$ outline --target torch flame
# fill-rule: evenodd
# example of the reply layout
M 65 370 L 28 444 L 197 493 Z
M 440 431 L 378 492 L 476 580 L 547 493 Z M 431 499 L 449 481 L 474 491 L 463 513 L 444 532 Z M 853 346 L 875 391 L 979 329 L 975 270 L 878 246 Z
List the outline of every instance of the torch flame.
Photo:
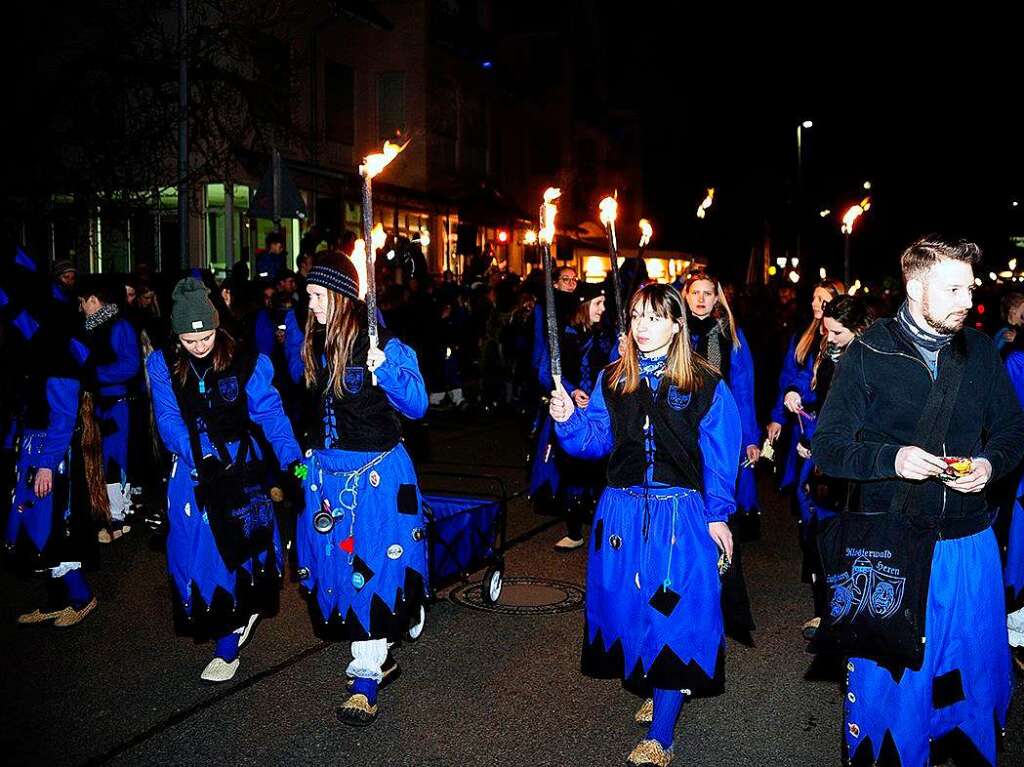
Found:
M 644 247 L 648 245 L 653 235 L 653 227 L 647 219 L 643 218 L 638 223 L 641 233 L 639 244 L 639 247 Z
M 705 218 L 706 212 L 711 206 L 713 202 L 715 192 L 715 188 L 707 188 L 707 195 L 698 208 L 697 213 L 697 217 L 701 219 Z
M 548 188 L 544 194 L 544 201 L 541 212 L 541 220 L 542 226 L 539 233 L 540 243 L 549 245 L 552 244 L 555 236 L 555 218 L 557 214 L 557 206 L 552 202 L 560 197 L 560 189 L 554 188 Z
M 351 259 L 356 269 L 359 279 L 359 298 L 364 299 L 367 287 L 366 257 L 365 241 L 361 238 L 354 241 Z
M 379 221 L 373 228 L 371 232 L 371 244 L 374 254 L 386 245 L 387 236 L 384 231 L 382 224 Z
M 617 202 L 614 197 L 609 196 L 602 199 L 599 204 L 600 216 L 600 220 L 603 225 L 607 227 L 615 222 L 617 214 Z
M 844 214 L 842 219 L 843 223 L 841 229 L 842 234 L 852 234 L 854 223 L 860 216 L 870 208 L 870 198 L 864 198 L 861 202 L 850 207 Z
M 409 139 L 404 144 L 400 145 L 389 141 L 385 141 L 382 152 L 368 155 L 359 167 L 359 171 L 360 175 L 372 178 L 376 176 L 401 152 L 409 145 Z

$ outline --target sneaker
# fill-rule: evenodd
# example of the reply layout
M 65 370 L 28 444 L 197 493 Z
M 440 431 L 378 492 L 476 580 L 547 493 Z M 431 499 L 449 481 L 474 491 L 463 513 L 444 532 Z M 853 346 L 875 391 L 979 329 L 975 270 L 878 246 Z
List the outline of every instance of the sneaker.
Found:
M 817 631 L 820 626 L 821 621 L 821 617 L 814 617 L 803 624 L 801 631 L 803 637 L 806 641 L 810 641 L 814 639 Z
M 56 627 L 62 628 L 74 626 L 80 622 L 97 607 L 97 601 L 94 596 L 86 605 L 77 610 L 72 606 L 65 608 L 55 620 L 54 625 Z
M 201 675 L 201 679 L 206 682 L 213 683 L 220 683 L 229 681 L 235 676 L 241 661 L 236 656 L 235 660 L 228 662 L 223 659 L 215 656 L 206 667 Z
M 31 612 L 19 615 L 16 622 L 20 625 L 28 625 L 37 624 L 57 619 L 64 613 L 64 609 L 52 610 L 45 610 L 40 607 Z
M 554 544 L 554 548 L 559 551 L 571 551 L 582 547 L 585 543 L 584 539 L 574 539 L 568 536 L 567 535 Z
M 653 698 L 647 698 L 635 715 L 634 719 L 638 724 L 649 725 L 653 722 Z
M 377 717 L 379 707 L 375 704 L 370 704 L 365 694 L 354 694 L 349 696 L 343 704 L 335 711 L 338 718 L 342 723 L 352 726 L 360 727 L 367 726 L 373 723 Z
M 639 743 L 629 755 L 627 763 L 633 767 L 667 767 L 671 762 L 673 755 L 672 749 L 666 749 L 655 739 L 645 739 Z
M 401 670 L 399 665 L 389 651 L 385 660 L 381 667 L 382 674 L 382 678 L 378 684 L 378 690 L 382 689 L 392 682 L 398 679 L 401 674 Z M 346 690 L 351 693 L 354 685 L 354 677 L 349 677 L 346 682 Z

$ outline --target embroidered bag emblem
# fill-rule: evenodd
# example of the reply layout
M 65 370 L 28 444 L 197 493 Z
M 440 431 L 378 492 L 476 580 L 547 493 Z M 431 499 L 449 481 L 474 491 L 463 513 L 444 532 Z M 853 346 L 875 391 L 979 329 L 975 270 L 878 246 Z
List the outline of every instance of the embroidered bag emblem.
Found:
M 234 402 L 238 399 L 239 390 L 238 379 L 234 376 L 229 376 L 218 381 L 218 388 L 221 395 L 226 402 Z

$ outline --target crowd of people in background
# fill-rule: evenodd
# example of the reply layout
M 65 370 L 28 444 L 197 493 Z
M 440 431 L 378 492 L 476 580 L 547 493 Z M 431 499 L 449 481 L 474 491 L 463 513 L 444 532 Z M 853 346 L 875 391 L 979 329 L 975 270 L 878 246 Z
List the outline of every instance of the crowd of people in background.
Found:
M 101 551 L 143 526 L 165 536 L 181 625 L 215 641 L 215 656 L 201 675 L 209 683 L 231 680 L 258 615 L 271 612 L 287 551 L 327 630 L 353 641 L 349 694 L 337 715 L 348 724 L 365 725 L 377 718 L 377 694 L 397 667 L 390 644 L 421 617 L 427 570 L 413 543 L 423 523 L 413 464 L 430 458 L 423 430 L 432 418 L 512 416 L 519 425 L 530 496 L 537 512 L 565 517 L 565 535 L 554 546 L 565 555 L 586 547 L 590 528 L 585 674 L 620 677 L 645 699 L 636 719 L 651 726 L 629 763 L 668 765 L 683 699 L 721 691 L 725 634 L 751 645 L 756 628 L 740 550 L 760 536 L 763 492 L 788 492 L 804 555 L 803 578 L 812 587 L 805 620 L 793 628 L 812 641 L 835 608 L 816 542 L 822 530 L 847 507 L 851 482 L 937 477 L 934 456 L 893 456 L 895 468 L 850 463 L 859 434 L 840 432 L 830 397 L 861 398 L 840 417 L 848 431 L 875 399 L 867 371 L 859 391 L 847 376 L 834 394 L 847 351 L 920 358 L 936 383 L 948 342 L 966 325 L 978 364 L 1006 371 L 1016 398 L 991 405 L 1013 414 L 1014 424 L 984 412 L 986 434 L 1016 429 L 1024 388 L 1024 295 L 990 284 L 977 290 L 972 272 L 945 319 L 930 325 L 939 299 L 930 293 L 942 269 L 976 265 L 976 251 L 937 240 L 903 263 L 908 300 L 898 287 L 852 290 L 836 279 L 754 286 L 729 283 L 712 265 L 696 265 L 667 286 L 649 279 L 643 260 L 626 259 L 618 270 L 621 307 L 611 277 L 588 283 L 570 263 L 515 275 L 487 249 L 461 274 L 431 274 L 422 253 L 409 242 L 394 243 L 377 258 L 377 317 L 367 316 L 350 232 L 327 241 L 311 233 L 293 257 L 275 232 L 250 262 L 238 262 L 222 279 L 201 268 L 173 276 L 141 266 L 129 275 L 80 275 L 71 260 L 40 266 L 15 247 L 0 286 L 0 344 L 3 356 L 4 489 L 13 499 L 5 530 L 12 562 L 23 571 L 47 571 L 48 599 L 18 622 L 73 627 L 99 607 L 87 578 Z M 906 764 L 920 764 L 920 735 L 941 731 L 943 706 L 921 708 L 903 729 L 876 720 L 855 697 L 882 696 L 894 706 L 906 692 L 875 665 L 851 660 L 845 743 L 849 753 L 874 762 L 891 751 Z M 988 455 L 979 436 L 977 461 L 990 463 L 984 486 L 997 517 L 1005 577 L 991 603 L 1007 599 L 1009 639 L 1024 670 L 1024 484 L 1006 456 Z M 1000 653 L 988 649 L 971 665 L 955 651 L 929 657 L 928 682 L 956 669 L 964 699 L 1005 723 L 1004 689 L 977 691 L 978 660 L 994 664 Z M 248 508 L 250 532 L 235 541 L 206 516 L 220 509 Z M 947 542 L 936 562 L 944 568 L 993 557 Z M 560 377 L 554 378 L 546 312 L 555 311 Z M 993 754 L 984 726 L 961 724 L 982 755 Z M 637 604 L 622 601 L 621 567 L 636 575 Z M 717 560 L 720 578 L 693 575 L 691 561 Z M 322 549 L 314 532 L 333 535 L 344 556 Z M 966 593 L 954 574 L 944 574 L 956 599 Z M 402 604 L 371 599 L 398 589 Z M 545 279 L 554 284 L 554 306 L 545 306 Z M 332 509 L 330 499 L 348 494 L 353 505 Z M 368 528 L 355 510 L 385 522 Z M 995 336 L 988 353 L 976 330 Z M 888 336 L 876 319 L 895 317 Z

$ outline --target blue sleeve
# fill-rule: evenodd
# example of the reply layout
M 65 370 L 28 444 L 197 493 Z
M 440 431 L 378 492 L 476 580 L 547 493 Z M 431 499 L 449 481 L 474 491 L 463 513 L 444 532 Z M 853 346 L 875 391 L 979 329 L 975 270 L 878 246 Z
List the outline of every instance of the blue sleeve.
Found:
M 539 370 L 541 366 L 541 356 L 542 350 L 546 349 L 543 318 L 543 310 L 539 303 L 534 308 L 532 313 L 533 327 L 533 343 L 531 351 L 531 362 L 535 371 Z
M 71 441 L 77 418 L 79 385 L 76 380 L 65 378 L 48 378 L 46 382 L 46 395 L 50 413 L 43 449 L 38 458 L 38 467 L 55 470 L 64 458 Z
M 742 331 L 737 329 L 737 336 L 740 342 L 739 347 L 733 346 L 730 367 L 730 378 L 729 387 L 740 413 L 743 446 L 755 445 L 759 444 L 760 430 L 756 419 L 754 382 L 755 378 L 754 364 L 750 347 Z
M 784 405 L 784 400 L 787 390 L 796 378 L 798 368 L 795 358 L 796 335 L 794 335 L 789 342 L 779 377 L 778 397 L 771 414 L 771 420 L 776 423 L 785 424 L 786 412 Z
M 269 313 L 266 309 L 262 309 L 257 314 L 254 326 L 254 340 L 257 352 L 264 355 L 271 357 L 274 351 L 275 333 L 275 329 L 272 324 Z
M 300 460 L 302 456 L 301 451 L 293 433 L 290 421 L 284 413 L 281 398 L 273 383 L 274 369 L 269 359 L 261 354 L 257 359 L 255 368 L 246 385 L 250 419 L 261 427 L 272 447 L 280 465 L 285 468 L 294 461 Z
M 603 388 L 604 371 L 599 374 L 588 407 L 575 409 L 570 419 L 562 423 L 555 423 L 555 430 L 560 443 L 567 453 L 581 459 L 599 459 L 610 454 L 613 444 L 610 419 L 604 399 Z
M 532 358 L 537 379 L 545 392 L 551 392 L 554 388 L 554 383 L 551 373 L 551 363 L 544 309 L 538 305 L 534 311 L 534 344 Z
M 425 384 L 419 368 L 416 353 L 396 338 L 392 338 L 386 344 L 384 350 L 386 357 L 385 361 L 375 372 L 378 383 L 387 396 L 390 403 L 400 413 L 409 419 L 420 419 L 427 411 L 428 399 Z
M 1020 352 L 1013 352 L 1006 357 L 1005 364 L 1006 369 L 1014 390 L 1023 408 L 1024 406 L 1024 353 Z
M 727 521 L 736 508 L 735 491 L 738 461 L 741 445 L 741 425 L 739 412 L 733 397 L 724 382 L 718 382 L 711 406 L 701 422 L 698 440 L 703 459 L 705 513 L 708 522 Z
M 97 382 L 107 385 L 124 383 L 136 376 L 140 370 L 141 360 L 138 335 L 129 321 L 121 319 L 117 321 L 111 331 L 111 345 L 117 360 L 109 364 L 96 366 Z
M 294 383 L 300 383 L 304 375 L 304 363 L 302 357 L 302 350 L 304 342 L 304 331 L 299 326 L 293 310 L 289 310 L 285 316 L 285 354 L 289 375 Z
M 147 358 L 146 365 L 150 382 L 155 421 L 162 440 L 168 451 L 175 455 L 190 468 L 194 469 L 188 430 L 180 411 L 164 356 L 159 352 L 153 352 Z

